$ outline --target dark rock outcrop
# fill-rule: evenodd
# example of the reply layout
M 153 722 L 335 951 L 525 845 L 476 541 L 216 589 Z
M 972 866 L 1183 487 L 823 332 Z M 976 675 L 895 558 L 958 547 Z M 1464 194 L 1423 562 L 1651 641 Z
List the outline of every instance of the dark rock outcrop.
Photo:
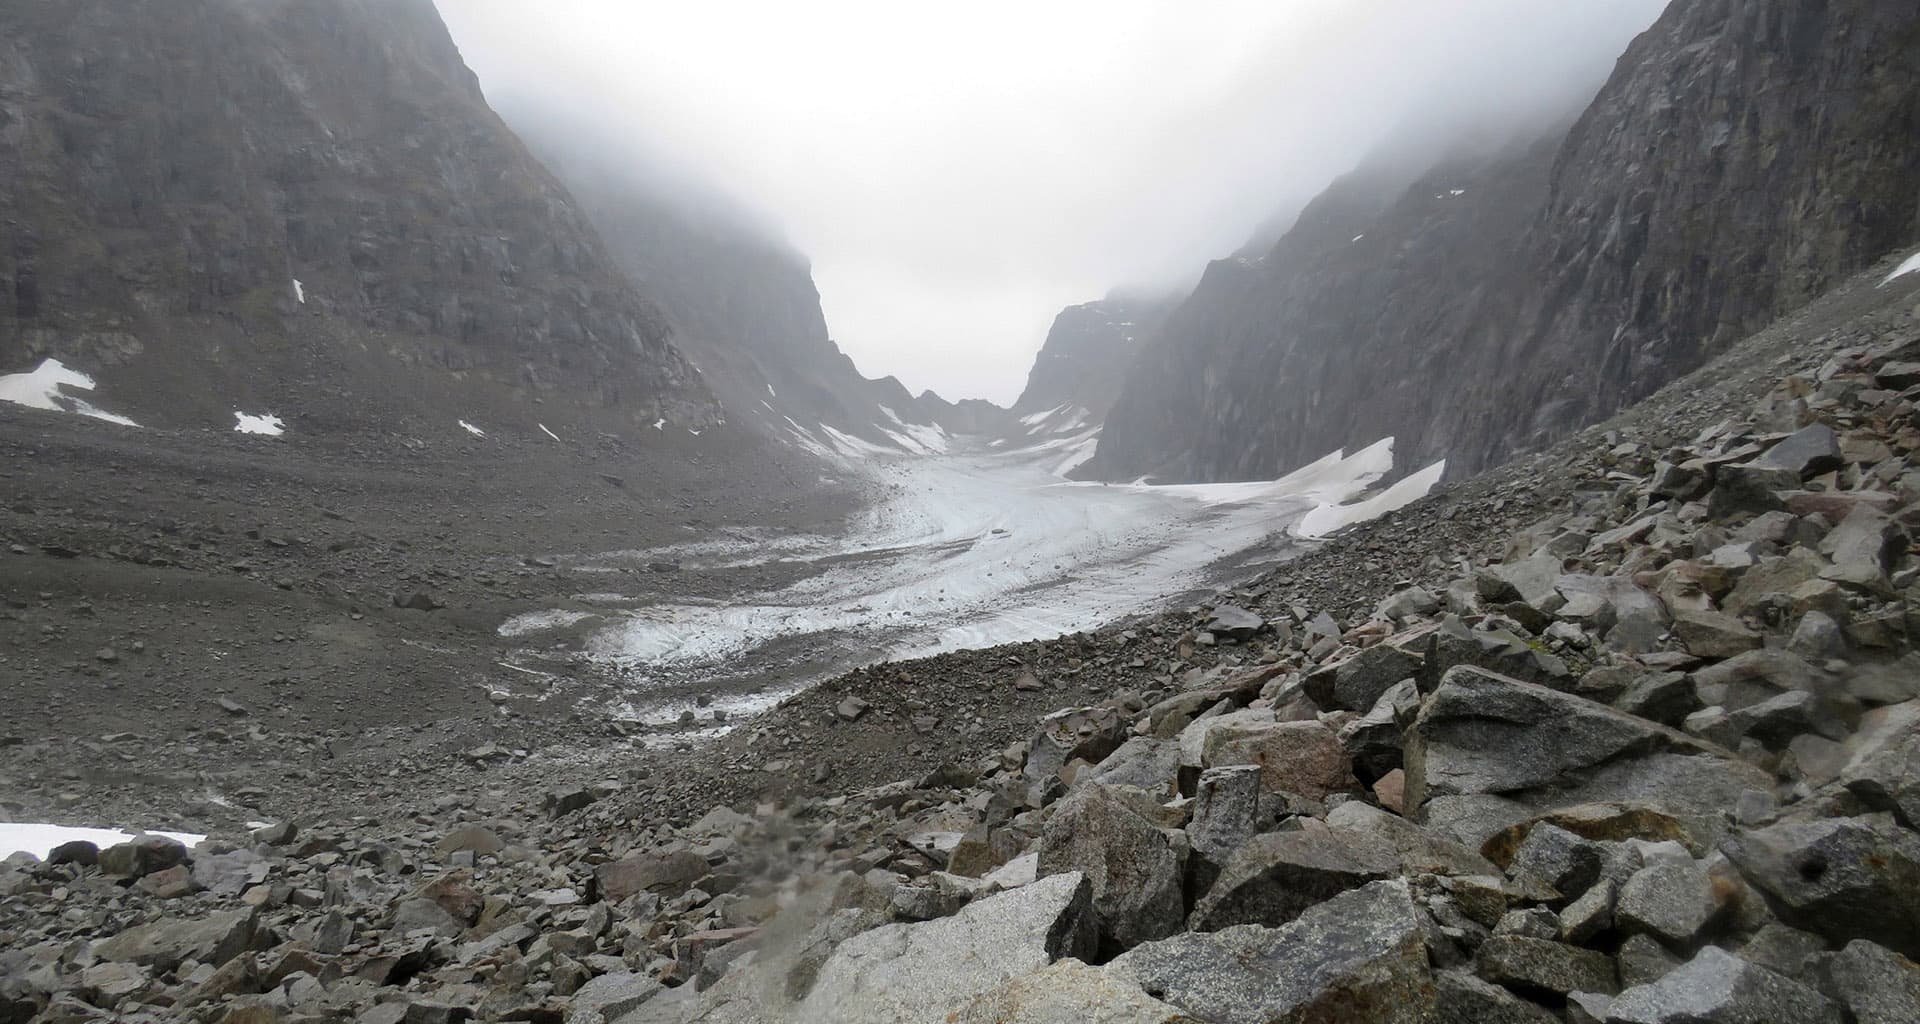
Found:
M 1680 0 L 1628 48 L 1604 88 L 1571 127 L 1489 155 L 1445 158 L 1411 184 L 1387 162 L 1341 179 L 1315 201 L 1268 255 L 1217 262 L 1136 361 L 1086 475 L 1125 480 L 1147 473 L 1176 480 L 1270 478 L 1333 450 L 1395 436 L 1397 464 L 1410 468 L 1444 457 L 1455 476 L 1494 464 L 1517 449 L 1559 437 L 1638 399 L 1920 234 L 1920 95 L 1912 54 L 1920 43 L 1920 11 L 1899 0 Z
M 717 419 L 717 405 L 671 341 L 665 320 L 620 273 L 568 194 L 492 112 L 429 0 L 306 3 L 200 0 L 164 5 L 34 1 L 10 5 L 0 55 L 0 222 L 8 225 L 0 256 L 0 365 L 11 372 L 54 357 L 97 378 L 103 403 L 144 423 L 233 427 L 233 409 L 272 409 L 299 431 L 422 428 L 459 434 L 456 417 L 533 431 L 536 423 L 634 429 L 662 417 L 699 428 Z
M 1172 304 L 1166 300 L 1115 294 L 1100 300 L 1066 307 L 1057 315 L 1029 373 L 1027 384 L 1012 410 L 1018 414 L 1030 414 L 1064 406 L 1084 409 L 1093 424 L 1102 420 L 1120 392 L 1125 376 L 1145 338 L 1158 328 Z

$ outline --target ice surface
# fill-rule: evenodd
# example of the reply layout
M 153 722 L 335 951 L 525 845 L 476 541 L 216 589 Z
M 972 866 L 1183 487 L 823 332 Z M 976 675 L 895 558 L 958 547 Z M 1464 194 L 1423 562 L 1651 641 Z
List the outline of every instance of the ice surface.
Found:
M 0 400 L 37 409 L 72 412 L 125 426 L 139 426 L 136 422 L 126 417 L 107 412 L 62 391 L 63 386 L 88 391 L 94 390 L 95 382 L 90 376 L 68 368 L 56 359 L 46 358 L 32 371 L 0 376 Z
M 1275 533 L 1316 536 L 1412 500 L 1434 486 L 1441 466 L 1430 467 L 1370 498 L 1346 505 L 1392 470 L 1392 440 L 1386 439 L 1350 455 L 1336 452 L 1279 480 L 1175 486 L 1067 482 L 1055 474 L 1064 450 L 1043 445 L 1014 452 L 983 451 L 867 462 L 861 468 L 883 486 L 884 500 L 863 512 L 846 536 L 790 538 L 772 548 L 744 536 L 618 555 L 623 560 L 670 560 L 689 567 L 747 565 L 779 559 L 815 564 L 821 571 L 795 584 L 722 602 L 684 602 L 614 611 L 586 643 L 589 655 L 640 674 L 715 670 L 773 640 L 810 636 L 895 659 L 1055 635 L 1093 627 L 1204 584 L 1209 563 L 1247 550 Z
M 486 436 L 484 430 L 465 420 L 463 419 L 457 421 L 459 426 L 474 436 L 478 437 L 482 437 Z
M 39 858 L 45 858 L 55 846 L 74 841 L 90 841 L 103 848 L 131 840 L 136 833 L 115 829 L 66 826 L 52 824 L 0 822 L 0 857 L 23 851 Z M 205 835 L 163 831 L 148 833 L 174 839 L 190 847 L 205 839 Z
M 282 436 L 284 424 L 278 416 L 271 414 L 249 414 L 235 410 L 234 414 L 236 419 L 235 431 L 241 433 L 274 436 Z
M 1904 275 L 1915 272 L 1920 270 L 1920 252 L 1916 252 L 1904 261 L 1881 283 L 1881 287 Z

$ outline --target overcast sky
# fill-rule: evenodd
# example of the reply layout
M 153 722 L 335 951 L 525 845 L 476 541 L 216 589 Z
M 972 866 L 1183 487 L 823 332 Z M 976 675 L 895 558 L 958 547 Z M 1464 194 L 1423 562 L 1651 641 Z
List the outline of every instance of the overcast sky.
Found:
M 1208 261 L 1237 249 L 1263 220 L 1301 203 L 1400 125 L 1446 130 L 1468 115 L 1503 125 L 1585 102 L 1629 40 L 1656 17 L 1666 0 L 985 0 L 968 3 L 567 0 L 437 0 L 457 42 L 486 89 L 584 109 L 605 119 L 611 138 L 638 136 L 684 172 L 766 214 L 811 261 L 832 334 L 867 376 L 895 374 L 913 389 L 1012 403 L 1056 311 L 1123 285 L 1192 281 Z

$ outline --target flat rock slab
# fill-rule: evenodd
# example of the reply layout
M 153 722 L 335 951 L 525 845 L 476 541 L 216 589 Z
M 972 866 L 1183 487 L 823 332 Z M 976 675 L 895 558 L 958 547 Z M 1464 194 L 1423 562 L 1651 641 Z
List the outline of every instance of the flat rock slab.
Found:
M 1044 969 L 1008 981 L 966 1003 L 944 1019 L 952 1024 L 1181 1024 L 1201 1024 L 1201 1020 L 1148 995 L 1141 987 L 1109 972 L 1089 966 L 1076 959 L 1064 959 Z
M 1397 875 L 1400 859 L 1392 843 L 1380 835 L 1347 831 L 1297 831 L 1262 834 L 1246 842 L 1233 854 L 1208 892 L 1196 904 L 1188 923 L 1196 931 L 1209 931 L 1241 924 L 1283 925 L 1317 904 L 1350 889 Z
M 1139 985 L 1198 1018 L 1217 1024 L 1265 1024 L 1272 1021 L 1365 1021 L 1374 1024 L 1409 1024 L 1431 1020 L 1433 993 L 1419 915 L 1404 881 L 1375 882 L 1320 903 L 1280 929 L 1247 924 L 1214 932 L 1192 932 L 1138 947 L 1108 964 L 1106 970 Z
M 1032 884 L 970 904 L 952 917 L 915 924 L 893 924 L 858 934 L 841 943 L 821 967 L 811 991 L 788 1019 L 798 1024 L 941 1024 L 951 1010 L 1015 978 L 1040 970 L 1061 957 L 1091 959 L 1096 951 L 1090 886 L 1084 875 L 1072 872 L 1042 879 Z
M 1606 1024 L 1767 1024 L 1792 1021 L 1796 1024 L 1842 1024 L 1844 1019 L 1839 1007 L 1815 990 L 1711 946 L 1703 949 L 1695 958 L 1651 984 L 1628 989 L 1610 1004 Z
M 1462 665 L 1448 671 L 1406 735 L 1407 807 L 1410 815 L 1475 848 L 1514 824 L 1541 813 L 1578 804 L 1606 802 L 1631 803 L 1679 818 L 1699 841 L 1711 844 L 1726 834 L 1726 811 L 1746 790 L 1771 791 L 1771 776 L 1710 743 L 1585 699 Z

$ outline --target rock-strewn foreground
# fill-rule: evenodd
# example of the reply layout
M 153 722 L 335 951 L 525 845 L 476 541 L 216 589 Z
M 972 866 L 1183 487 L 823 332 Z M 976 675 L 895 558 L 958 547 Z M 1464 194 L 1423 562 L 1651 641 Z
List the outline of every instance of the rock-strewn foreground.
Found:
M 801 697 L 728 743 L 625 787 L 581 778 L 539 793 L 500 784 L 345 821 L 295 821 L 186 848 L 154 836 L 104 850 L 81 844 L 0 865 L 0 1020 L 371 1021 L 1564 1022 L 1912 1022 L 1920 991 L 1920 663 L 1913 651 L 1920 499 L 1920 316 L 1910 279 L 1883 289 L 1858 281 L 1610 425 L 1346 536 L 1209 607 L 1065 640 L 857 674 Z M 1025 740 L 994 750 L 996 707 L 1025 708 L 1074 689 L 1094 699 L 1027 720 Z M 679 825 L 673 807 L 706 792 L 741 798 Z M 903 678 L 952 683 L 962 665 L 980 678 L 938 702 Z M 1437 558 L 1407 531 L 1450 545 L 1459 558 Z M 920 737 L 891 753 L 885 736 Z

